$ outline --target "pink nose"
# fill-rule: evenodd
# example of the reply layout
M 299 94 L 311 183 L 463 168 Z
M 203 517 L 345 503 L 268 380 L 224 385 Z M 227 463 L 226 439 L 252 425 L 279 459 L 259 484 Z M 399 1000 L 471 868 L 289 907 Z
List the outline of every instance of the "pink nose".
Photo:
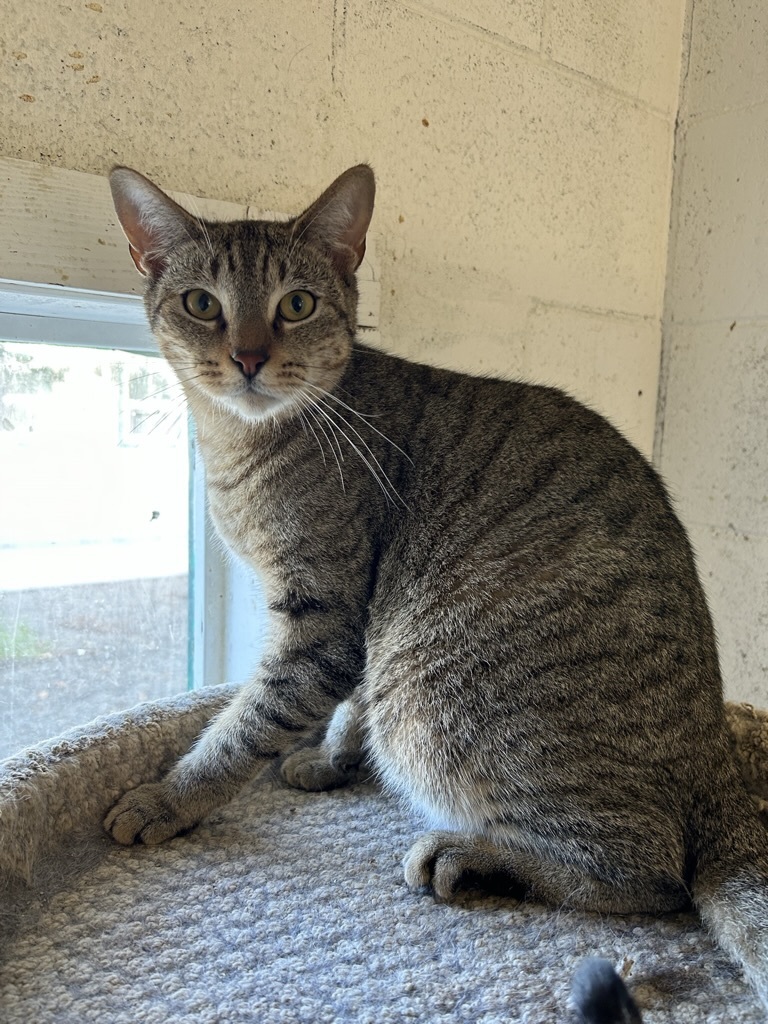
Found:
M 261 368 L 268 359 L 268 353 L 262 350 L 256 351 L 239 351 L 232 354 L 232 358 L 239 366 L 244 376 L 249 380 L 254 378 L 259 372 Z

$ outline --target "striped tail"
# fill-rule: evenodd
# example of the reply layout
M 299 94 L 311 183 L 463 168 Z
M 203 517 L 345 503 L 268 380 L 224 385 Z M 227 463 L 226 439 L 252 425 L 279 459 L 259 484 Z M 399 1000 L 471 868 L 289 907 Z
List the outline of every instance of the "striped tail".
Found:
M 739 964 L 768 1012 L 768 865 L 764 856 L 758 859 L 733 856 L 724 859 L 702 864 L 693 885 L 693 899 L 703 921 L 718 944 Z M 768 833 L 763 828 L 761 837 L 764 847 L 768 848 Z

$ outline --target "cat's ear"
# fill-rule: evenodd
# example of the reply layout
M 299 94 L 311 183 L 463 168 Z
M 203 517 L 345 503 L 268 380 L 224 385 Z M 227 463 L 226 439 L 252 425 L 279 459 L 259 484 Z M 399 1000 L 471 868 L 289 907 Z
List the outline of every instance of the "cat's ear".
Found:
M 182 208 L 143 175 L 126 167 L 114 167 L 110 174 L 109 180 L 117 216 L 128 240 L 130 253 L 139 272 L 145 275 L 155 276 L 161 273 L 172 250 L 183 240 L 197 235 L 194 219 Z
M 375 182 L 373 172 L 369 166 L 361 164 L 345 171 L 296 221 L 294 237 L 304 237 L 327 250 L 343 275 L 354 273 L 365 255 L 366 235 L 372 217 L 375 192 Z

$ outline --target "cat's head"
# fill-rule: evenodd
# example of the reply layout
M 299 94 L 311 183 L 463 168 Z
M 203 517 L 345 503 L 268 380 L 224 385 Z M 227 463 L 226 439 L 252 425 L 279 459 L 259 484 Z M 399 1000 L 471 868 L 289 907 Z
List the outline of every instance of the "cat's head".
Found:
M 114 204 L 137 268 L 147 278 L 145 300 L 149 321 L 162 351 L 190 393 L 203 395 L 246 419 L 253 420 L 300 408 L 309 399 L 335 386 L 347 363 L 355 334 L 357 311 L 355 272 L 363 258 L 374 198 L 374 177 L 370 168 L 361 164 L 346 171 L 301 216 L 286 222 L 261 221 L 207 222 L 191 215 L 142 175 L 125 167 L 115 167 L 110 176 Z

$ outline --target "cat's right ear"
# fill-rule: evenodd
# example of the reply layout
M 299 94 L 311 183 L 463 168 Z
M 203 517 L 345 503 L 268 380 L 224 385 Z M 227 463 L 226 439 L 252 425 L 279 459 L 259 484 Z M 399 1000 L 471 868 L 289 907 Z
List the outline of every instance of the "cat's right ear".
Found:
M 138 172 L 126 167 L 117 166 L 110 172 L 109 180 L 117 216 L 129 243 L 129 250 L 139 272 L 144 275 L 157 276 L 162 272 L 173 249 L 184 239 L 197 236 L 193 219 L 187 212 L 150 181 Z

